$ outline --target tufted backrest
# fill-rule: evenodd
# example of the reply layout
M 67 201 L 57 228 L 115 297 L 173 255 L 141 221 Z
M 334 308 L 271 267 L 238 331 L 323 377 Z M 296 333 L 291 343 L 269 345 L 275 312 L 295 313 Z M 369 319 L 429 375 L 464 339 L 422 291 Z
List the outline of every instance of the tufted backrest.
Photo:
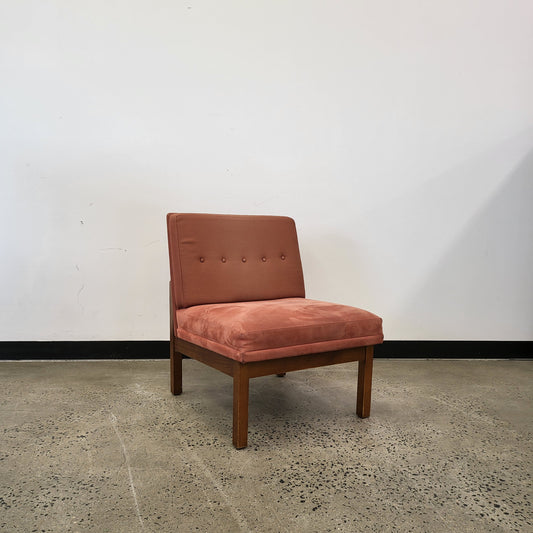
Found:
M 167 218 L 171 279 L 175 308 L 183 308 L 203 304 L 273 299 L 305 296 L 304 281 L 294 220 L 288 217 L 272 216 L 193 214 L 168 213 Z

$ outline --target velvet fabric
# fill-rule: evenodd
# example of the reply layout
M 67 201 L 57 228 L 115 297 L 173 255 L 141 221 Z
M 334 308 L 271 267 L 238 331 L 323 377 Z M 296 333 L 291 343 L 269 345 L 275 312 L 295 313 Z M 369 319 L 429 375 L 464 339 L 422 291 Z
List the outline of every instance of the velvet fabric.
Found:
M 285 298 L 272 300 L 200 305 L 176 310 L 177 335 L 178 337 L 243 363 L 262 360 L 316 353 L 377 344 L 383 342 L 382 323 L 381 318 L 367 311 L 354 307 L 302 298 Z
M 305 296 L 304 282 L 297 237 L 294 221 L 290 217 L 272 216 L 190 214 L 169 213 L 167 217 L 171 277 L 174 303 L 177 308 L 185 308 L 195 305 L 241 301 L 264 300 Z

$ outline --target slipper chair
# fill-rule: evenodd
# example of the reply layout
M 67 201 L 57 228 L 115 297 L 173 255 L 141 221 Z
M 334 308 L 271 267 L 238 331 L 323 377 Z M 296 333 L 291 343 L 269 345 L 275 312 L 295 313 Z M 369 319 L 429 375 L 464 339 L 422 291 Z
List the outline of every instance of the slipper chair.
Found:
M 274 374 L 282 376 L 291 371 L 354 361 L 358 361 L 358 376 L 356 414 L 365 419 L 370 413 L 373 357 L 373 347 L 383 341 L 382 319 L 367 311 L 354 307 L 305 298 L 304 282 L 295 224 L 290 217 L 169 213 L 167 219 L 170 266 L 170 366 L 171 392 L 176 395 L 182 393 L 182 356 L 188 356 L 233 377 L 233 444 L 238 449 L 247 447 L 249 383 L 250 378 Z

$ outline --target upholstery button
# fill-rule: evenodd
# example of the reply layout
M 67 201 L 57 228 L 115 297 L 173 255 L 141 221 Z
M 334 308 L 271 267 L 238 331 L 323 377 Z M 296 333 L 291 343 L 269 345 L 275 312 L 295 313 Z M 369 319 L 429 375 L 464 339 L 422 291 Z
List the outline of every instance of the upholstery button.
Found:
M 244 256 L 242 259 L 243 264 L 245 261 L 246 263 L 246 259 Z
M 224 257 L 222 257 L 221 260 L 221 262 L 225 263 L 226 262 L 226 258 Z
M 281 257 L 282 260 L 285 260 L 286 257 L 284 257 L 286 256 L 282 254 Z
M 205 258 L 204 257 L 200 257 L 200 262 L 203 262 L 201 263 L 205 262 Z
M 262 257 L 261 260 L 264 262 L 266 262 L 266 257 Z

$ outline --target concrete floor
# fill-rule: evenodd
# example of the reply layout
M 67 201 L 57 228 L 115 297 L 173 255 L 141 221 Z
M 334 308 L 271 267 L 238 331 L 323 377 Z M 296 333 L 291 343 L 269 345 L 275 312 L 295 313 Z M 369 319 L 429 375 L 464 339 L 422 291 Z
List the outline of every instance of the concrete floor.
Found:
M 251 382 L 249 448 L 237 452 L 231 445 L 232 405 L 231 378 L 188 359 L 184 363 L 184 395 L 175 398 L 169 393 L 167 361 L 29 362 L 0 362 L 0 530 L 8 532 L 171 532 L 321 532 L 338 531 L 482 532 L 533 531 L 532 506 L 532 465 L 533 361 L 433 361 L 379 360 L 375 361 L 372 417 L 363 421 L 355 416 L 355 363 L 256 379 Z

